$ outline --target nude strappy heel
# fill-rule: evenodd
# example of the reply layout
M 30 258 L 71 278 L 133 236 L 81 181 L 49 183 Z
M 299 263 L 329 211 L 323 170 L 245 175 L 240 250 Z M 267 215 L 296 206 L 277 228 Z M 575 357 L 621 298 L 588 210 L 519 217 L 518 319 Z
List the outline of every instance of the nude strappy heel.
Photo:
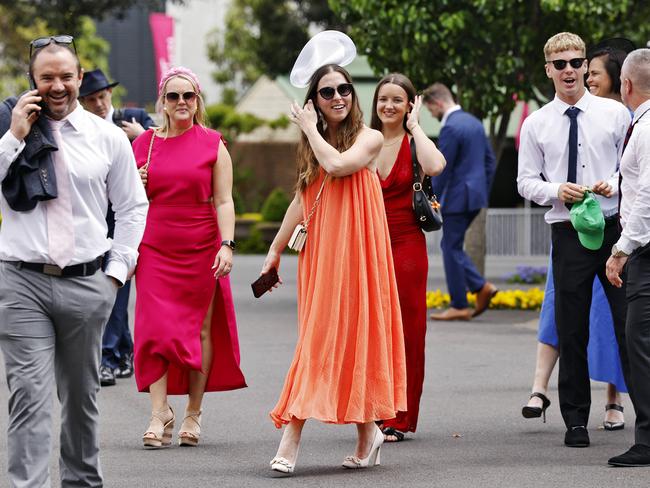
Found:
M 168 409 L 156 412 L 152 412 L 151 420 L 146 432 L 144 433 L 142 438 L 144 449 L 158 449 L 168 447 L 171 445 L 172 433 L 175 421 L 175 416 L 172 408 L 170 406 Z M 166 412 L 172 412 L 172 418 L 166 421 L 163 416 Z
M 178 436 L 179 437 L 178 441 L 180 446 L 197 446 L 199 442 L 201 427 L 201 409 L 197 412 L 187 411 L 180 429 Z

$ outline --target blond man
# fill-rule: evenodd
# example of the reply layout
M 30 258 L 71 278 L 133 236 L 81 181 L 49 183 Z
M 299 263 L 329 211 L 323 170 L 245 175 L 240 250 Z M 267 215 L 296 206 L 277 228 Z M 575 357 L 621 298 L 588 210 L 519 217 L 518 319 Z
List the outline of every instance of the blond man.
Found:
M 555 90 L 555 99 L 527 118 L 522 127 L 517 186 L 522 196 L 541 205 L 552 206 L 544 217 L 552 228 L 552 259 L 555 293 L 555 315 L 559 340 L 559 366 L 558 387 L 560 407 L 566 427 L 565 444 L 569 447 L 587 447 L 590 443 L 587 427 L 591 400 L 587 356 L 592 285 L 596 275 L 600 279 L 611 309 L 625 378 L 629 371 L 625 341 L 625 325 L 626 309 L 624 288 L 614 287 L 606 278 L 604 265 L 609 257 L 611 247 L 619 239 L 618 218 L 618 165 L 630 117 L 626 107 L 615 101 L 591 95 L 583 84 L 587 67 L 584 41 L 575 34 L 564 32 L 550 37 L 544 48 L 546 75 L 552 80 Z M 584 247 L 570 221 L 569 206 L 582 200 L 587 189 L 593 191 L 599 201 L 605 221 L 605 226 L 602 245 L 595 250 Z

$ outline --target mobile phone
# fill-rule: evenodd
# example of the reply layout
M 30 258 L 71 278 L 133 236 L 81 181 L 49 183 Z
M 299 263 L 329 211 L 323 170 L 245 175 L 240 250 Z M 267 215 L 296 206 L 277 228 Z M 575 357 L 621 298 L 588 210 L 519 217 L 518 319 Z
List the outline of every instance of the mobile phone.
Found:
M 28 74 L 29 88 L 31 90 L 37 90 L 36 82 L 31 74 Z M 42 108 L 40 109 L 45 109 L 46 107 L 45 103 L 43 101 L 36 103 Z
M 279 281 L 279 277 L 276 268 L 271 268 L 268 272 L 261 275 L 256 281 L 251 284 L 253 294 L 257 299 L 270 289 Z

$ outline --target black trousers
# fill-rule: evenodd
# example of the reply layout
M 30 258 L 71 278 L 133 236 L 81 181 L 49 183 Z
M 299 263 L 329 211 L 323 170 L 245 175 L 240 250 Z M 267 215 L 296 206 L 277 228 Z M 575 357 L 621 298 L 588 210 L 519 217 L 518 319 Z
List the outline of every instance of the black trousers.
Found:
M 626 292 L 628 304 L 626 330 L 630 367 L 630 378 L 626 379 L 631 400 L 634 406 L 636 415 L 635 434 L 635 443 L 650 446 L 650 244 L 635 251 L 630 257 L 626 266 L 627 284 Z
M 611 309 L 624 377 L 629 387 L 629 364 L 625 339 L 626 307 L 625 286 L 619 289 L 610 284 L 606 277 L 605 268 L 606 262 L 611 253 L 611 247 L 618 239 L 620 234 L 615 219 L 606 219 L 603 244 L 598 251 L 588 250 L 581 245 L 576 232 L 569 222 L 552 224 L 552 259 L 555 293 L 555 316 L 559 341 L 559 363 L 558 386 L 560 409 L 567 428 L 580 425 L 587 426 L 591 401 L 590 379 L 588 370 L 587 349 L 589 338 L 589 320 L 593 281 L 598 275 Z

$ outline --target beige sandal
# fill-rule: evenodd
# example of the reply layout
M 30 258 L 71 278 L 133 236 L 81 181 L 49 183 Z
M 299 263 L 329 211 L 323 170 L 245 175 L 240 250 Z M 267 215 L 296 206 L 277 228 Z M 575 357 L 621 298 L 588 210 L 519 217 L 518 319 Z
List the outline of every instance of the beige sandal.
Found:
M 171 405 L 168 409 L 152 413 L 150 424 L 142 438 L 144 449 L 158 449 L 171 446 L 172 433 L 175 421 L 175 416 Z M 172 415 L 171 419 L 167 420 L 162 416 L 170 411 Z
M 180 446 L 197 446 L 199 442 L 201 427 L 201 410 L 195 412 L 187 411 L 178 434 L 179 439 L 178 441 Z

